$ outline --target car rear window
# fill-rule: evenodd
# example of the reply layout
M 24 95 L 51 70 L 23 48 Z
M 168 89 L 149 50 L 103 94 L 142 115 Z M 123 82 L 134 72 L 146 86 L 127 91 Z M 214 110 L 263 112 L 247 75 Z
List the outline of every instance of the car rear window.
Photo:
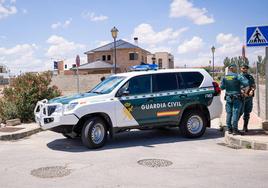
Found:
M 160 74 L 157 74 L 153 75 L 153 92 L 159 92 L 164 91 L 177 90 L 178 88 L 177 78 L 175 73 L 164 73 Z
M 204 77 L 200 72 L 180 72 L 182 73 L 178 73 L 180 74 L 183 81 L 183 87 L 186 88 L 196 88 L 200 86 L 203 81 Z

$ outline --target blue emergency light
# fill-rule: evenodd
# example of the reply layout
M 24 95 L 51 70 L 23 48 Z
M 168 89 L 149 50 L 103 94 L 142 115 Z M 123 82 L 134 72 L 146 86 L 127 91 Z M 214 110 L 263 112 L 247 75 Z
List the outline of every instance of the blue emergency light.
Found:
M 154 70 L 158 70 L 158 65 L 154 64 L 143 64 L 139 65 L 131 66 L 130 69 L 132 71 L 141 71 Z

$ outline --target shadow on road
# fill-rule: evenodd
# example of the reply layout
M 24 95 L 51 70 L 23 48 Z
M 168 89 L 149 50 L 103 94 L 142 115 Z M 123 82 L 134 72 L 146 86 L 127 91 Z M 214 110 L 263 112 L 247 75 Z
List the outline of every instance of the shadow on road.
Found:
M 141 146 L 148 147 L 155 147 L 152 145 L 161 144 L 172 143 L 186 141 L 196 141 L 201 140 L 214 139 L 219 138 L 224 136 L 223 132 L 221 132 L 217 129 L 206 129 L 206 133 L 200 138 L 196 139 L 188 139 L 183 137 L 178 129 L 171 129 L 139 131 L 133 131 L 116 134 L 113 139 L 108 139 L 107 143 L 104 147 L 95 150 L 91 150 L 85 147 L 82 143 L 80 138 L 72 139 L 68 139 L 64 138 L 55 140 L 47 144 L 48 147 L 53 150 L 69 152 L 79 152 L 100 151 L 110 149 L 124 148 L 131 147 Z

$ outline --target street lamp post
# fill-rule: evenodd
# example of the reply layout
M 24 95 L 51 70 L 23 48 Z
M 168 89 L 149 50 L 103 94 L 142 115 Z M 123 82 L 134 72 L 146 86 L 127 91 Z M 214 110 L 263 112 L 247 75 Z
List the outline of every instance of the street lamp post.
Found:
M 118 32 L 118 29 L 115 27 L 114 26 L 111 30 L 111 33 L 114 40 L 114 72 L 116 75 L 116 67 L 117 69 L 116 62 L 116 40 Z
M 79 55 L 77 55 L 76 58 L 76 66 L 77 80 L 77 93 L 80 93 L 80 86 L 79 77 L 79 73 L 80 59 Z
M 214 67 L 214 58 L 215 48 L 213 45 L 211 49 L 212 53 L 212 76 L 214 80 L 214 70 L 215 72 Z

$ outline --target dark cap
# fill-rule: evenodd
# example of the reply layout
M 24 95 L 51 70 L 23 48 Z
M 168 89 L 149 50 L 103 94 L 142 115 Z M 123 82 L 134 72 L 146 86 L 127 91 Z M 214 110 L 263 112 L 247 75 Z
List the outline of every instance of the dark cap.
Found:
M 243 67 L 247 69 L 249 69 L 249 66 L 246 64 L 242 64 L 241 68 L 242 67 Z
M 229 65 L 228 68 L 236 68 L 237 66 L 237 65 L 233 63 Z

